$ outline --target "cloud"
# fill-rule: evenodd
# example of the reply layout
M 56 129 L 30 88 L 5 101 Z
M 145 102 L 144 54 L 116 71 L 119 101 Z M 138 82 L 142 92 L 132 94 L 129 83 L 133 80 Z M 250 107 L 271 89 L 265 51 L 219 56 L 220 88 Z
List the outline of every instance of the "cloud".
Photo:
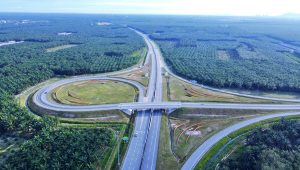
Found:
M 12 11 L 23 12 L 21 11 L 35 12 L 39 11 L 46 12 L 63 12 L 86 13 L 104 13 L 149 14 L 191 14 L 196 15 L 200 14 L 205 15 L 280 15 L 286 13 L 299 13 L 300 0 L 225 0 L 41 0 L 0 0 L 0 11 Z M 21 6 L 23 8 L 17 8 L 17 6 Z
M 279 15 L 285 13 L 295 12 L 300 12 L 299 8 L 300 4 L 298 0 L 250 0 L 252 1 L 244 0 L 164 0 L 159 1 L 155 0 L 150 1 L 142 0 L 124 0 L 122 1 L 115 1 L 95 2 L 95 5 L 102 6 L 107 6 L 126 10 L 129 9 L 134 9 L 138 8 L 147 9 L 146 12 L 155 13 L 160 10 L 162 13 L 181 14 L 213 14 L 220 15 L 224 14 L 231 15 Z

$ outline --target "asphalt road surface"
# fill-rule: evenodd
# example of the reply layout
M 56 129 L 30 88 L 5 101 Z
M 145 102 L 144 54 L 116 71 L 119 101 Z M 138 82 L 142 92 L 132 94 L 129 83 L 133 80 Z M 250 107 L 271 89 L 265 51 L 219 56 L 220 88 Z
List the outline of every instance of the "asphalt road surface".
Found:
M 161 110 L 156 110 L 153 112 L 149 108 L 144 115 L 139 111 L 137 115 L 134 132 L 132 137 L 122 165 L 122 169 L 124 170 L 155 169 L 156 167 L 157 150 L 158 150 L 161 114 Z M 158 55 L 157 51 L 152 44 L 153 42 L 145 35 L 135 30 L 134 31 L 143 37 L 148 47 L 148 52 L 146 60 L 147 63 L 151 58 L 151 70 L 147 93 L 144 101 L 150 103 L 154 101 L 161 101 L 162 88 L 161 83 L 162 78 L 161 77 L 160 63 L 157 61 Z M 143 130 L 139 129 L 140 126 Z
M 127 150 L 126 155 L 123 161 L 121 169 L 136 170 L 140 169 L 142 160 L 144 154 L 144 150 L 147 139 L 148 129 L 149 131 L 150 115 L 150 110 L 146 111 L 139 111 L 136 116 L 135 121 L 133 134 L 130 140 L 130 142 Z

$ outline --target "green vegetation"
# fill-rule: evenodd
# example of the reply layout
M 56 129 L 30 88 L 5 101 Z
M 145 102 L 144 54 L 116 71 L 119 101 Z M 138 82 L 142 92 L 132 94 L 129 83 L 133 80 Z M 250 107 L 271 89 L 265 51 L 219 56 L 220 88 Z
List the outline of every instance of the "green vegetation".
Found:
M 4 134 L 8 133 L 9 134 L 27 137 L 32 137 L 41 131 L 42 129 L 46 127 L 48 122 L 43 120 L 38 119 L 33 115 L 28 112 L 23 108 L 19 108 L 21 107 L 12 99 L 12 97 L 6 94 L 2 94 L 1 96 L 0 94 L 0 134 Z
M 160 17 L 150 16 L 148 17 L 138 17 L 131 21 L 131 26 L 137 28 L 146 33 L 159 44 L 166 62 L 175 73 L 190 80 L 195 80 L 202 84 L 218 87 L 223 87 L 239 89 L 249 89 L 291 91 L 300 92 L 300 64 L 299 60 L 300 54 L 300 21 L 253 17 L 249 18 L 229 17 L 180 17 L 176 16 Z
M 21 107 L 26 107 L 26 102 L 29 96 L 35 92 L 42 87 L 53 83 L 60 80 L 60 78 L 54 78 L 50 79 L 46 81 L 40 83 L 34 86 L 28 88 L 24 91 L 16 96 L 16 99 L 18 103 L 19 103 Z
M 182 109 L 184 108 L 175 110 L 169 117 L 171 136 L 172 151 L 176 157 L 181 166 L 189 156 L 204 142 L 210 137 L 225 128 L 233 124 L 247 119 L 252 118 L 263 115 L 273 113 L 272 111 L 245 110 L 227 109 Z
M 7 159 L 2 167 L 4 169 L 73 169 L 98 169 L 105 166 L 106 162 L 101 162 L 109 152 L 112 146 L 111 140 L 112 136 L 112 132 L 107 129 L 75 129 L 61 128 L 61 129 L 48 132 L 43 131 L 42 133 L 22 145 L 18 151 L 16 151 Z
M 75 115 L 68 113 L 57 113 L 57 115 L 72 118 L 79 118 L 74 120 L 64 119 L 59 122 L 56 118 L 45 116 L 46 110 L 36 110 L 41 117 L 34 115 L 18 105 L 25 106 L 25 99 L 41 85 L 34 87 L 17 96 L 18 102 L 12 96 L 21 92 L 31 86 L 52 78 L 61 77 L 73 75 L 100 73 L 121 70 L 134 65 L 141 60 L 145 45 L 141 37 L 127 28 L 114 21 L 120 20 L 110 16 L 80 15 L 66 15 L 6 14 L 2 13 L 0 19 L 12 21 L 1 24 L 0 42 L 6 42 L 11 40 L 24 41 L 24 43 L 2 46 L 0 52 L 0 169 L 99 169 L 110 168 L 114 164 L 106 165 L 107 162 L 114 162 L 116 145 L 113 139 L 112 131 L 125 129 L 129 119 L 118 111 L 104 112 L 79 113 Z M 111 20 L 113 24 L 96 25 L 103 20 Z M 27 19 L 26 24 L 20 21 Z M 29 99 L 29 105 L 34 107 Z M 132 101 L 134 97 L 127 99 Z
M 138 94 L 136 89 L 130 85 L 125 83 L 113 81 L 95 80 L 90 81 L 85 81 L 73 83 L 61 86 L 54 90 L 51 95 L 54 100 L 60 103 L 75 105 L 88 105 L 101 104 L 120 103 L 133 102 Z
M 127 123 L 102 122 L 85 120 L 72 120 L 66 119 L 60 120 L 47 116 L 37 117 L 19 106 L 9 95 L 2 94 L 0 102 L 0 159 L 0 169 L 77 169 L 102 169 L 113 166 L 112 163 L 106 164 L 114 160 L 116 156 L 115 151 L 116 147 L 115 140 L 113 140 L 113 131 L 123 131 L 127 128 Z M 122 132 L 121 137 L 124 137 Z
M 245 145 L 233 152 L 228 158 L 221 162 L 220 169 L 283 169 L 298 169 L 300 160 L 300 145 L 299 141 L 300 137 L 300 123 L 295 121 L 290 121 L 283 119 L 277 123 L 273 123 L 270 127 L 264 128 L 258 128 L 254 130 L 254 131 L 247 135 Z
M 166 98 L 171 101 L 176 101 L 197 102 L 220 102 L 239 103 L 274 103 L 277 101 L 274 101 L 258 99 L 249 98 L 245 97 L 241 97 L 233 95 L 217 92 L 205 89 L 182 81 L 170 76 L 171 77 L 166 77 L 165 83 L 168 83 L 164 86 L 166 89 L 167 93 L 165 98 Z
M 28 87 L 56 76 L 75 75 L 84 74 L 101 73 L 115 71 L 127 68 L 139 62 L 141 58 L 137 51 L 144 49 L 145 45 L 143 39 L 133 31 L 117 23 L 118 19 L 110 18 L 110 16 L 80 15 L 44 15 L 26 14 L 26 16 L 19 14 L 1 14 L 1 19 L 14 21 L 5 24 L 1 24 L 1 32 L 6 32 L 0 35 L 0 41 L 7 41 L 11 40 L 24 41 L 23 43 L 13 45 L 3 46 L 0 49 L 0 89 L 4 90 L 12 94 L 17 94 Z M 115 24 L 100 26 L 96 24 L 100 19 L 107 20 L 111 19 Z M 71 48 L 61 49 L 55 52 L 47 52 L 47 50 L 56 47 L 66 47 L 65 44 L 77 45 Z M 31 21 L 26 24 L 14 24 L 24 19 Z M 57 35 L 62 32 L 68 32 L 73 34 L 65 36 Z
M 221 140 L 212 147 L 202 158 L 197 165 L 195 169 L 215 169 L 215 168 L 222 159 L 222 161 L 226 158 L 232 154 L 233 150 L 235 150 L 241 146 L 245 145 L 245 134 L 246 136 L 249 132 L 251 133 L 256 130 L 259 129 L 264 129 L 269 125 L 278 122 L 280 122 L 284 118 L 272 118 L 274 119 L 270 119 L 256 123 L 250 125 L 240 129 L 230 134 L 226 137 Z M 285 118 L 284 117 L 285 120 L 290 121 L 299 120 L 299 116 L 289 116 Z M 221 148 L 225 146 L 225 145 L 229 145 L 224 148 L 224 150 L 218 155 L 216 155 L 218 151 L 220 151 Z M 218 156 L 217 157 L 213 159 L 214 156 Z M 232 142 L 231 139 L 235 139 Z M 210 163 L 209 165 L 207 164 Z M 219 168 L 221 167 L 216 167 Z
M 163 115 L 161 123 L 160 136 L 160 140 L 159 145 L 157 162 L 156 169 L 159 170 L 171 169 L 174 170 L 179 169 L 179 164 L 172 152 L 171 143 L 170 132 L 168 118 L 166 115 Z
M 219 151 L 224 145 L 230 141 L 231 140 L 227 137 L 226 137 L 222 139 L 217 143 L 213 146 L 214 147 L 210 149 L 209 152 L 205 153 L 205 154 L 201 160 L 197 165 L 195 168 L 197 170 L 204 169 L 207 164 Z

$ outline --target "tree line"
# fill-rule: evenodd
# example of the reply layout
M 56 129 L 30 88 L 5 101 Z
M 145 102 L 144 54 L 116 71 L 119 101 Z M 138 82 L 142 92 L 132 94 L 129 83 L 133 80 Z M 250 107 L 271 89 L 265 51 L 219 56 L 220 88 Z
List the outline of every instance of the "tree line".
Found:
M 245 145 L 234 152 L 226 159 L 221 162 L 219 169 L 270 169 L 287 170 L 285 169 L 295 170 L 299 169 L 300 157 L 300 123 L 296 121 L 292 121 L 283 119 L 281 121 L 273 124 L 267 128 L 262 127 L 255 130 L 247 135 Z

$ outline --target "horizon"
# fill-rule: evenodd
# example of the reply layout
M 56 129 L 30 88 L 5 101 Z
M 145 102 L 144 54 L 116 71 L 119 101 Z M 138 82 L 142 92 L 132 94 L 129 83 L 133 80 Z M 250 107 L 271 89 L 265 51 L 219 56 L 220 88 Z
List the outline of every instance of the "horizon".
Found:
M 4 0 L 0 2 L 0 13 L 43 13 L 82 14 L 100 14 L 123 15 L 172 15 L 195 16 L 279 16 L 287 14 L 299 14 L 300 12 L 297 7 L 299 3 L 297 0 L 279 0 L 274 2 L 270 0 L 255 0 L 250 2 L 248 1 L 224 0 L 212 0 L 208 1 L 204 0 L 188 0 L 183 2 L 179 0 L 163 0 L 165 1 L 151 0 L 148 1 L 144 0 L 125 0 L 121 1 L 113 0 L 110 1 L 106 0 L 99 1 L 95 0 L 79 0 L 75 2 L 68 0 L 44 0 L 42 3 L 35 0 L 28 0 L 25 2 L 22 0 Z M 268 5 L 272 3 L 272 6 Z

